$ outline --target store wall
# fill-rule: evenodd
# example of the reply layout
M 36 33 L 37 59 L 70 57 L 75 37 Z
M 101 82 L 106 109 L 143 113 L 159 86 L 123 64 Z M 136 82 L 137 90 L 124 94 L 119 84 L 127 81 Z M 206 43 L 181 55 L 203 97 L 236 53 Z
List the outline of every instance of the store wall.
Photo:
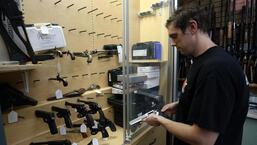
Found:
M 167 61 L 168 57 L 168 36 L 167 31 L 165 25 L 166 21 L 169 17 L 169 9 L 168 5 L 167 5 L 162 8 L 158 9 L 154 11 L 154 15 L 147 16 L 140 18 L 139 17 L 140 23 L 140 42 L 153 41 L 157 41 L 161 42 L 163 49 L 162 57 L 162 61 Z M 147 11 L 151 9 L 152 4 L 154 4 L 160 2 L 160 0 L 140 0 L 140 12 Z
M 96 97 L 96 92 L 90 92 L 81 98 L 97 102 L 101 105 L 108 118 L 112 119 L 112 110 L 107 103 L 107 97 L 110 96 L 111 89 L 107 86 L 107 71 L 120 66 L 120 65 L 116 56 L 109 59 L 99 60 L 94 56 L 91 64 L 86 63 L 86 58 L 76 58 L 76 60 L 72 61 L 69 56 L 64 55 L 64 57 L 52 60 L 41 62 L 41 65 L 37 68 L 29 73 L 29 96 L 30 96 L 38 101 L 38 105 L 31 107 L 13 108 L 21 116 L 25 119 L 19 119 L 18 123 L 8 124 L 7 119 L 8 111 L 3 114 L 3 119 L 7 143 L 9 145 L 27 145 L 32 141 L 39 141 L 59 139 L 65 138 L 60 135 L 50 135 L 48 125 L 40 118 L 36 118 L 34 114 L 35 110 L 51 111 L 51 106 L 55 106 L 64 107 L 65 101 L 76 102 L 77 98 L 60 100 L 61 101 L 45 101 L 49 97 L 54 96 L 57 89 L 61 89 L 63 93 L 65 93 L 82 88 L 88 88 L 90 84 L 94 83 L 100 85 L 103 93 L 107 93 L 105 96 Z M 23 0 L 23 10 L 26 24 L 41 23 L 54 23 L 63 26 L 64 33 L 66 40 L 68 46 L 62 50 L 69 50 L 73 52 L 79 52 L 96 49 L 101 50 L 104 44 L 122 44 L 122 29 L 123 25 L 122 10 L 123 5 L 121 0 L 116 0 L 115 2 L 98 0 L 72 0 L 74 1 L 63 0 L 56 4 L 57 1 L 47 0 Z M 0 73 L 0 83 L 7 82 L 19 90 L 24 91 L 22 77 L 20 72 L 16 72 L 12 73 Z M 56 81 L 49 81 L 48 78 L 56 77 L 57 73 L 57 68 L 56 68 L 58 61 L 61 66 L 61 76 L 65 77 L 68 82 L 68 87 L 65 87 L 60 83 Z M 80 134 L 71 134 L 64 137 L 67 138 L 77 142 L 83 139 Z M 72 109 L 72 120 L 75 122 L 82 122 L 82 119 L 77 119 L 76 114 Z M 57 125 L 59 127 L 64 124 L 63 119 L 56 119 Z M 77 10 L 83 7 L 87 7 L 80 11 Z M 73 31 L 68 31 L 72 29 L 77 29 Z M 98 9 L 92 12 L 89 11 L 96 9 Z M 72 3 L 74 5 L 68 8 Z M 85 30 L 87 32 L 79 33 Z M 105 35 L 97 35 L 103 33 Z M 3 45 L 2 41 L 0 47 Z

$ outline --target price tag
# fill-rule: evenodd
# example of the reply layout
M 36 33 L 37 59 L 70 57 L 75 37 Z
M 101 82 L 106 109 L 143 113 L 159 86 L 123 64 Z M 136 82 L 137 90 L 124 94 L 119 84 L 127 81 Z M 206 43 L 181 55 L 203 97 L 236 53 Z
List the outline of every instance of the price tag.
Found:
M 59 88 L 57 91 L 56 89 L 55 96 L 56 94 L 56 99 L 60 99 L 63 98 L 63 95 L 61 90 Z
M 98 139 L 94 138 L 92 140 L 92 144 L 95 145 L 99 145 Z
M 82 125 L 81 123 L 80 129 L 81 134 L 82 133 L 86 133 L 87 131 L 87 127 L 84 123 Z
M 18 122 L 18 113 L 12 110 L 8 115 L 8 122 L 9 124 L 13 123 Z
M 66 129 L 66 127 L 65 126 L 61 126 L 60 129 L 60 134 L 62 135 L 66 135 L 67 134 Z
M 118 57 L 118 62 L 121 63 L 122 63 L 123 57 L 122 48 L 123 47 L 119 45 L 118 47 L 117 45 Z

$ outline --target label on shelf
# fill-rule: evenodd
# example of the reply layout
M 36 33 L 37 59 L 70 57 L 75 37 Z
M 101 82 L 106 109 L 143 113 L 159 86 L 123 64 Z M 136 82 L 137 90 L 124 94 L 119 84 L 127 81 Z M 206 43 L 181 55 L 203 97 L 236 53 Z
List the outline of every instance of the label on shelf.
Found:
M 60 89 L 56 90 L 55 94 L 56 98 L 56 99 L 60 99 L 63 98 L 63 94 L 61 90 Z
M 66 135 L 67 134 L 66 129 L 66 127 L 65 126 L 61 126 L 60 129 L 60 135 Z
M 8 122 L 9 124 L 13 123 L 18 122 L 18 113 L 12 110 L 8 115 Z
M 87 127 L 84 123 L 82 125 L 81 123 L 80 129 L 81 134 L 82 133 L 86 133 L 87 131 Z

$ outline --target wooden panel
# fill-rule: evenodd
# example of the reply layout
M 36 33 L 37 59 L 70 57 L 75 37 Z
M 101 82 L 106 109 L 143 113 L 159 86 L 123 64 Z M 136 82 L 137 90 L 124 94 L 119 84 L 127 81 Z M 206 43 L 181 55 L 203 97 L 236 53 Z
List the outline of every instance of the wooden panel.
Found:
M 35 110 L 40 110 L 51 111 L 51 106 L 55 106 L 64 107 L 65 100 L 66 101 L 75 103 L 77 99 L 78 98 L 72 98 L 70 99 L 66 99 L 54 101 L 46 102 L 41 102 L 43 103 L 36 105 L 38 106 L 24 108 L 22 109 L 16 110 L 20 116 L 24 117 L 26 119 L 20 119 L 19 122 L 12 124 L 8 124 L 7 121 L 7 115 L 5 112 L 3 115 L 3 121 L 5 125 L 5 129 L 8 143 L 12 144 L 16 144 L 20 140 L 26 140 L 34 136 L 39 136 L 43 134 L 49 133 L 49 129 L 46 123 L 45 124 L 41 118 L 36 118 L 34 114 Z M 104 93 L 108 93 L 104 96 L 102 96 L 96 97 L 96 92 L 92 91 L 85 93 L 84 97 L 80 97 L 80 99 L 83 99 L 91 101 L 97 102 L 102 106 L 103 110 L 111 107 L 107 104 L 107 99 L 109 95 L 111 90 L 110 88 L 102 89 L 103 94 Z M 75 111 L 74 112 L 72 108 L 70 108 L 72 114 L 71 118 L 73 119 L 71 120 L 77 120 L 77 119 Z M 55 123 L 59 126 L 64 123 L 62 119 L 57 118 Z M 26 129 L 26 132 L 22 133 L 16 133 L 15 134 L 16 130 L 25 131 Z M 109 114 L 105 115 L 109 118 L 111 118 Z M 88 98 L 93 98 L 91 99 L 86 99 Z
M 1 65 L 0 63 L 0 73 L 4 73 L 9 72 L 19 71 L 32 70 L 37 68 L 41 66 L 39 65 L 40 66 L 32 64 L 22 65 Z
M 28 95 L 34 98 L 39 102 L 37 106 L 20 108 L 15 108 L 19 115 L 25 117 L 18 122 L 13 124 L 7 124 L 7 114 L 4 112 L 4 122 L 8 145 L 24 144 L 28 145 L 31 140 L 38 141 L 53 139 L 64 139 L 65 137 L 56 135 L 52 136 L 49 132 L 48 127 L 42 120 L 35 117 L 34 112 L 37 109 L 49 111 L 52 105 L 63 106 L 65 101 L 76 102 L 77 98 L 67 99 L 57 101 L 47 102 L 46 99 L 51 96 L 54 96 L 56 90 L 61 89 L 63 93 L 66 93 L 79 88 L 88 88 L 90 84 L 95 83 L 101 86 L 106 95 L 97 97 L 95 92 L 89 92 L 85 94 L 84 99 L 89 98 L 94 98 L 90 101 L 97 101 L 105 110 L 110 110 L 106 100 L 109 95 L 110 97 L 110 88 L 107 87 L 107 71 L 119 66 L 117 57 L 115 56 L 109 59 L 99 60 L 95 56 L 91 64 L 86 63 L 86 58 L 80 58 L 76 57 L 76 60 L 72 61 L 69 56 L 64 55 L 64 57 L 42 62 L 39 62 L 43 65 L 37 68 L 29 73 L 29 89 L 30 91 Z M 26 24 L 41 23 L 56 23 L 63 27 L 65 38 L 67 43 L 67 47 L 62 49 L 74 52 L 97 49 L 102 49 L 103 45 L 108 44 L 120 44 L 122 39 L 100 36 L 98 38 L 97 34 L 102 33 L 110 34 L 112 36 L 119 35 L 120 38 L 122 34 L 122 22 L 118 22 L 114 20 L 109 20 L 112 18 L 105 19 L 104 17 L 107 13 L 118 19 L 122 19 L 122 5 L 117 7 L 117 9 L 113 9 L 113 4 L 109 3 L 109 1 L 93 0 L 87 1 L 83 0 L 63 0 L 55 5 L 58 0 L 54 1 L 50 0 L 23 0 L 23 10 Z M 0 83 L 7 82 L 19 90 L 23 91 L 23 87 L 21 73 L 17 72 L 13 72 L 8 74 L 0 74 Z M 56 77 L 57 73 L 56 64 L 60 63 L 61 69 L 60 76 L 67 77 L 68 87 L 63 87 L 62 83 L 55 81 L 49 81 L 48 78 Z M 68 135 L 67 138 L 77 141 L 82 140 L 81 135 Z M 72 112 L 72 120 L 77 121 L 74 110 Z M 57 125 L 60 126 L 64 122 L 60 119 L 57 119 Z M 106 112 L 108 117 L 112 119 L 112 112 Z M 104 15 L 100 16 L 95 15 L 100 12 L 104 12 Z M 99 9 L 91 13 L 89 12 L 97 7 Z M 96 32 L 95 34 L 89 35 L 90 32 Z M 68 31 L 71 29 L 77 29 L 73 31 Z M 78 9 L 85 7 L 85 9 L 81 10 Z M 87 32 L 80 33 L 80 31 L 85 31 Z
M 90 135 L 90 133 L 88 133 L 88 136 L 90 137 L 85 138 L 84 139 L 80 133 L 67 133 L 67 135 L 63 136 L 58 134 L 52 135 L 47 131 L 37 135 L 35 133 L 34 136 L 31 136 L 27 138 L 25 138 L 19 142 L 13 143 L 8 142 L 8 145 L 10 144 L 19 145 L 27 145 L 32 142 L 38 142 L 50 140 L 55 140 L 59 139 L 60 140 L 64 139 L 68 139 L 74 142 L 78 143 L 82 141 L 83 142 L 90 142 L 93 137 L 98 137 L 100 141 L 101 137 L 101 133 L 99 133 L 96 135 Z M 113 116 L 112 108 L 106 108 L 104 111 L 105 114 L 108 119 L 112 120 Z M 121 131 L 121 129 L 120 128 L 117 132 L 113 132 L 109 129 L 107 129 L 108 133 L 110 134 L 110 138 L 112 138 L 113 134 L 120 133 Z M 78 120 L 73 121 L 78 124 L 84 122 L 80 119 L 76 119 Z M 41 122 L 42 123 L 41 126 L 46 127 L 44 126 L 46 125 Z M 20 133 L 22 134 L 21 131 Z M 118 127 L 117 125 L 116 127 Z
M 140 19 L 140 42 L 151 41 L 160 41 L 162 45 L 163 48 L 162 53 L 162 59 L 163 61 L 167 61 L 168 59 L 168 36 L 167 31 L 165 25 L 167 18 L 168 20 L 169 14 L 169 8 L 170 7 L 166 6 L 163 8 L 159 9 L 154 12 L 157 13 L 153 16 L 149 16 L 140 18 L 137 19 Z M 161 1 L 155 0 L 141 0 L 140 3 L 140 12 L 144 11 L 149 10 L 151 9 L 151 5 Z

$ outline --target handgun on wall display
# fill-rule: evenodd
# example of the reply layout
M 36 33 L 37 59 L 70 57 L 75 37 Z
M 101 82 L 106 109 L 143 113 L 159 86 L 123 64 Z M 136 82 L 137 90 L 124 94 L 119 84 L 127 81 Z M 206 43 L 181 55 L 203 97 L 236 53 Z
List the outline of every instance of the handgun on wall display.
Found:
M 62 77 L 61 77 L 59 73 L 58 73 L 56 77 L 57 78 L 50 78 L 47 80 L 53 80 L 57 81 L 62 82 L 64 87 L 68 86 L 68 82 Z
M 54 106 L 53 105 L 51 109 L 53 109 L 51 110 L 57 112 L 57 117 L 60 118 L 64 118 L 65 124 L 67 128 L 72 128 L 73 127 L 72 122 L 70 118 L 71 114 L 69 110 L 64 108 L 61 108 Z
M 91 130 L 94 125 L 94 120 L 91 114 L 89 114 L 87 109 L 84 104 L 78 104 L 67 102 L 65 102 L 65 106 L 70 106 L 75 109 L 76 109 L 78 113 L 77 117 L 80 118 L 85 117 L 86 119 L 86 126 L 90 128 Z
M 104 112 L 103 112 L 101 107 L 98 103 L 89 101 L 86 101 L 78 99 L 77 101 L 80 102 L 84 103 L 88 105 L 90 109 L 88 112 L 91 114 L 96 114 L 98 111 L 99 115 L 99 119 L 97 119 L 98 123 L 97 128 L 97 133 L 99 130 L 102 134 L 102 137 L 105 138 L 109 137 L 109 135 L 106 129 L 106 127 L 108 127 L 112 130 L 111 131 L 115 132 L 116 130 L 116 128 L 114 124 L 109 120 L 105 117 Z
M 36 117 L 41 118 L 42 118 L 44 122 L 48 124 L 51 134 L 55 134 L 58 133 L 57 127 L 55 121 L 55 116 L 53 112 L 48 112 L 40 110 L 36 110 L 35 113 Z
M 61 98 L 59 99 L 71 98 L 80 96 L 87 91 L 86 89 L 82 88 L 81 88 L 77 90 L 74 90 L 70 92 L 63 94 L 63 98 Z M 52 96 L 52 97 L 47 98 L 47 101 L 50 101 L 57 100 L 56 96 Z

